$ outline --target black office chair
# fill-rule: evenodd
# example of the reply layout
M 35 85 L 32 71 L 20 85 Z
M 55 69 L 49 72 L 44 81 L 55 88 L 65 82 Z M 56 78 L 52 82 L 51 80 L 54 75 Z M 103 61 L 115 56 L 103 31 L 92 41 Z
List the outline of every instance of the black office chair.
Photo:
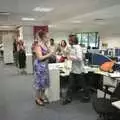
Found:
M 112 93 L 108 90 L 111 86 L 112 87 L 114 86 L 105 85 L 105 89 L 103 89 L 104 93 L 105 93 L 103 98 L 98 98 L 93 101 L 93 106 L 95 110 L 98 114 L 99 116 L 97 120 L 119 120 L 120 118 L 120 110 L 116 108 L 113 106 L 112 107 L 112 102 L 119 100 L 120 100 L 120 84 L 118 84 L 118 85 L 115 89 L 113 93 Z M 106 99 L 106 94 L 110 94 L 111 96 L 111 98 L 110 99 Z

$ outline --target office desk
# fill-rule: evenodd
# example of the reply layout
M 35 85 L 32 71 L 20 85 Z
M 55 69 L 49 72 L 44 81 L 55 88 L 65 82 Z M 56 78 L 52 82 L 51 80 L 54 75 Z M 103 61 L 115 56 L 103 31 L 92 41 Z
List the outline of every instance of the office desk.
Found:
M 66 63 L 68 64 L 64 63 L 57 63 L 59 70 L 63 72 L 60 73 L 60 75 L 64 77 L 65 76 L 69 76 L 69 75 L 71 71 L 71 63 Z M 86 66 L 84 66 L 83 71 L 83 73 L 88 74 L 86 73 L 91 72 L 95 73 L 96 70 L 97 72 L 98 68 L 94 67 Z
M 112 85 L 115 86 L 113 85 L 117 86 L 115 85 L 118 84 L 120 81 L 120 72 L 108 73 L 110 72 L 104 72 L 99 70 L 94 72 L 95 74 L 99 74 L 104 76 L 104 84 L 112 83 L 110 84 Z M 116 84 L 115 84 L 113 83 L 117 82 Z
M 120 101 L 114 101 L 116 102 L 112 102 L 112 105 L 117 108 L 120 109 Z
M 117 85 L 120 81 L 120 73 L 116 72 L 112 73 L 104 72 L 99 70 L 94 72 L 96 73 L 94 74 L 98 74 L 103 76 L 103 87 L 104 89 L 104 85 L 110 85 L 116 87 Z M 104 96 L 104 92 L 103 91 L 98 89 L 97 92 L 97 97 L 100 98 Z M 115 88 L 109 88 L 109 91 L 113 92 Z M 110 98 L 110 94 L 109 96 L 108 93 L 106 97 L 109 98 Z
M 120 72 L 108 73 L 110 72 L 104 72 L 99 70 L 94 72 L 95 74 L 99 74 L 104 76 L 114 78 L 112 79 L 116 78 L 120 78 Z
M 120 80 L 120 73 L 118 72 L 111 73 L 100 71 L 99 68 L 87 66 L 84 66 L 83 72 L 86 74 L 89 74 L 87 73 L 92 72 L 94 74 L 102 75 L 103 77 L 103 83 L 105 84 L 109 84 L 115 86 L 116 86 L 116 83 L 117 85 Z M 65 66 L 65 63 L 57 63 L 60 71 L 62 71 L 62 73 L 60 73 L 60 76 L 64 77 L 69 76 L 71 70 L 71 66 L 70 68 L 68 63 L 68 66 Z
M 51 90 L 52 88 L 59 89 L 60 89 L 60 81 L 59 79 L 61 75 L 62 79 L 61 80 L 64 84 L 64 80 L 65 81 L 67 80 L 71 70 L 71 63 L 63 62 L 65 63 L 58 63 L 52 64 L 49 66 L 51 70 L 50 69 L 51 73 L 50 71 L 51 75 L 49 76 L 53 76 L 53 78 L 51 78 L 51 80 L 56 81 L 57 78 L 58 79 L 56 85 L 59 87 L 57 87 L 53 85 L 51 85 Z M 84 66 L 84 73 L 87 74 L 90 72 L 94 72 L 92 73 L 95 74 L 102 75 L 103 77 L 103 84 L 111 85 L 116 86 L 116 84 L 119 83 L 115 81 L 119 81 L 120 79 L 119 80 L 120 76 L 120 73 L 115 73 L 117 72 L 113 73 L 103 72 L 98 69 L 100 68 L 96 68 L 88 66 Z M 55 80 L 54 77 L 55 74 L 58 74 L 57 76 Z M 104 95 L 104 93 L 102 93 L 103 95 L 101 95 L 101 92 L 100 95 L 97 95 L 101 97 Z M 58 94 L 60 90 L 54 90 L 57 91 L 57 95 Z M 60 71 L 63 71 L 61 72 L 60 73 L 59 75 L 58 73 Z M 53 93 L 49 94 L 52 96 Z M 57 72 L 57 73 L 54 73 L 56 72 Z M 94 79 L 93 77 L 92 79 Z M 53 83 L 52 81 L 51 83 Z

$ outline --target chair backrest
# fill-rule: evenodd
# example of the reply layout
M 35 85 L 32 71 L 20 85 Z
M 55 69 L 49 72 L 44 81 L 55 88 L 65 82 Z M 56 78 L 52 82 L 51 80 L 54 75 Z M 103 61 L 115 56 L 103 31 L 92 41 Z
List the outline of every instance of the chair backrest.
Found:
M 112 95 L 111 94 L 111 98 L 115 98 L 120 99 L 120 82 L 115 89 Z

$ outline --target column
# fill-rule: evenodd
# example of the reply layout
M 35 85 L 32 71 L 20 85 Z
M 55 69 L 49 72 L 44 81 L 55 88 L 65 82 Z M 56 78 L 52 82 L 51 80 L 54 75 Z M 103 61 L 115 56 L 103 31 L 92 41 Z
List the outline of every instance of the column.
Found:
M 26 71 L 28 74 L 32 74 L 33 72 L 32 58 L 32 54 L 31 47 L 34 39 L 33 34 L 33 27 L 31 26 L 23 26 L 23 39 L 25 43 L 26 53 Z
M 5 32 L 3 33 L 3 37 L 4 51 L 4 62 L 5 64 L 14 63 L 13 56 L 13 40 L 14 32 Z

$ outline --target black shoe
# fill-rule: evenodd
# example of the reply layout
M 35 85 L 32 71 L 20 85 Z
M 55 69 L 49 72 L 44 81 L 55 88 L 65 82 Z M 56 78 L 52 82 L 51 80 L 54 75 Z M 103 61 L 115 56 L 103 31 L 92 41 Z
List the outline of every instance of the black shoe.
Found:
M 70 99 L 64 99 L 62 103 L 62 105 L 66 105 L 72 102 L 72 100 Z

